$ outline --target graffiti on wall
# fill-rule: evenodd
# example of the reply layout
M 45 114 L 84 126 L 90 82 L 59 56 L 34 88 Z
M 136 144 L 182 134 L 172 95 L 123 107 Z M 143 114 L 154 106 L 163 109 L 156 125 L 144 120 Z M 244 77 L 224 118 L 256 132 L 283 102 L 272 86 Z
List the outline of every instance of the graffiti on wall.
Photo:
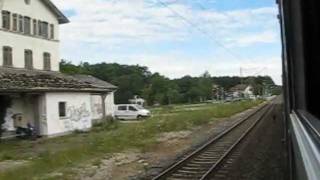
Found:
M 68 119 L 67 118 L 64 122 L 64 126 L 66 130 L 70 131 L 80 129 L 84 129 L 89 128 L 91 127 L 91 123 L 90 112 L 87 108 L 86 103 L 83 103 L 81 106 L 77 107 L 73 106 L 69 106 L 67 109 Z

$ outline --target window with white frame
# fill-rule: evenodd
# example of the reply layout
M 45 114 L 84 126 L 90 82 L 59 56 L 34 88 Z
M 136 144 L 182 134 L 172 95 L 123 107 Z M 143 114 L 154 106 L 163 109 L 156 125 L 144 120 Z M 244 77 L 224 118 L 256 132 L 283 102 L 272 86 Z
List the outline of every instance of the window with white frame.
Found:
M 25 50 L 25 68 L 28 69 L 33 69 L 33 54 L 32 50 Z
M 37 20 L 34 19 L 33 22 L 33 35 L 36 36 L 37 34 Z
M 10 20 L 10 12 L 8 11 L 2 11 L 2 28 L 9 30 L 10 30 L 10 23 L 11 25 Z
M 43 54 L 43 59 L 44 63 L 43 61 L 44 69 L 44 70 L 49 71 L 51 70 L 51 54 L 46 52 Z
M 19 15 L 19 24 L 18 22 L 19 26 L 19 32 L 23 33 L 24 31 L 24 26 L 23 28 L 24 22 L 24 17 L 21 15 Z
M 12 67 L 13 63 L 12 60 L 13 62 L 12 57 L 12 48 L 8 46 L 4 46 L 3 49 L 3 66 L 6 67 Z
M 25 15 L 24 20 L 24 33 L 28 35 L 32 34 L 31 33 L 31 22 L 29 21 L 31 21 L 30 17 L 26 17 Z
M 55 33 L 54 29 L 54 25 L 52 24 L 50 24 L 50 39 L 54 39 L 55 37 L 54 33 Z
M 17 14 L 13 14 L 12 17 L 13 17 L 12 28 L 13 31 L 17 31 L 18 29 L 18 15 Z

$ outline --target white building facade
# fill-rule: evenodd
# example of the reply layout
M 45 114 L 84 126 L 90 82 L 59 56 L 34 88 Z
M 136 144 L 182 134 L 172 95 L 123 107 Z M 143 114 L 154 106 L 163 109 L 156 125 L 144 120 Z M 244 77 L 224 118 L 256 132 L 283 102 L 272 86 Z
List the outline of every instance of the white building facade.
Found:
M 231 88 L 230 90 L 233 98 L 248 98 L 253 99 L 255 98 L 253 90 L 253 87 L 250 85 L 242 84 L 238 84 L 240 85 L 237 85 Z
M 59 25 L 68 22 L 67 18 L 64 17 L 62 13 L 57 10 L 54 11 L 49 8 L 50 1 L 44 0 L 1 0 L 0 7 L 1 13 L 0 20 L 1 24 L 0 33 L 0 64 L 4 63 L 3 51 L 7 48 L 11 49 L 13 61 L 6 65 L 18 68 L 24 68 L 28 65 L 25 60 L 25 55 L 28 51 L 32 53 L 33 67 L 29 67 L 38 70 L 44 70 L 44 56 L 47 55 L 51 61 L 50 70 L 55 71 L 59 71 L 59 62 L 60 58 L 59 53 Z
M 113 116 L 114 108 L 114 94 L 116 87 L 111 84 L 90 76 L 82 75 L 66 75 L 59 72 L 59 63 L 60 59 L 59 50 L 59 25 L 69 23 L 68 19 L 64 16 L 50 0 L 0 0 L 0 11 L 1 9 L 0 21 L 0 96 L 11 98 L 11 107 L 6 108 L 7 113 L 2 128 L 8 131 L 14 131 L 18 126 L 26 126 L 28 123 L 35 127 L 39 135 L 46 136 L 54 136 L 67 133 L 76 130 L 80 130 L 91 129 L 94 120 L 104 119 L 108 116 Z M 15 118 L 19 115 L 19 121 Z

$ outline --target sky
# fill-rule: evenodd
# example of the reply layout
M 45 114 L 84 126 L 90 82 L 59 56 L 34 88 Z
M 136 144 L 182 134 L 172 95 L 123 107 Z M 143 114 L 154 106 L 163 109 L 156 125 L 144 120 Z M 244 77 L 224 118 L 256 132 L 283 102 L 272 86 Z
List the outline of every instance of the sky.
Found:
M 278 10 L 274 0 L 74 0 L 70 1 L 62 0 L 52 0 L 65 14 L 71 20 L 69 24 L 61 25 L 60 33 L 61 49 L 61 58 L 68 60 L 76 64 L 83 62 L 96 63 L 104 62 L 147 66 L 153 72 L 158 72 L 170 78 L 178 78 L 186 75 L 199 76 L 207 71 L 213 76 L 239 76 L 241 67 L 243 76 L 258 75 L 270 75 L 277 84 L 281 84 L 281 48 L 279 23 L 277 19 Z

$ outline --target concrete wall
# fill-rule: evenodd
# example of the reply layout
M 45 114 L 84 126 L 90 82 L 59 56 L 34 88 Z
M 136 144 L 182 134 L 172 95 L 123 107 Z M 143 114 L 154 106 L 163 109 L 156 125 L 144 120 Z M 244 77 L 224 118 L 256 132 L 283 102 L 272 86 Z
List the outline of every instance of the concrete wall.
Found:
M 38 107 L 35 109 L 38 110 L 38 116 L 39 134 L 42 135 L 48 135 L 48 131 L 47 116 L 46 100 L 46 96 L 44 95 L 40 95 L 38 99 Z
M 107 96 L 105 101 L 106 107 L 106 115 L 109 116 L 114 116 L 115 107 L 114 98 L 114 92 L 110 92 Z
M 2 126 L 6 129 L 10 131 L 14 131 L 15 130 L 14 125 L 14 121 L 12 117 L 13 115 L 18 114 L 22 114 L 23 120 L 25 123 L 25 124 L 29 123 L 34 126 L 37 126 L 38 128 L 37 123 L 36 125 L 38 119 L 36 110 L 37 104 L 38 99 L 33 96 L 12 96 L 12 105 L 11 107 L 7 109 L 7 113 L 5 119 L 5 124 Z
M 37 130 L 40 135 L 49 136 L 61 135 L 76 130 L 84 130 L 92 127 L 93 120 L 99 120 L 103 118 L 102 103 L 102 99 L 99 94 L 81 93 L 46 93 L 42 95 L 31 95 L 19 96 L 21 95 L 10 96 L 12 99 L 12 106 L 7 111 L 7 113 L 3 127 L 11 131 L 15 130 L 12 116 L 15 114 L 22 114 L 24 121 L 31 123 Z M 106 98 L 105 102 L 106 106 L 106 116 L 113 116 L 114 112 L 114 93 L 109 93 Z M 59 102 L 66 102 L 66 117 L 59 117 Z
M 55 40 L 51 40 L 45 39 L 41 37 L 36 37 L 2 29 L 2 17 L 0 14 L 0 40 L 0 67 L 3 63 L 3 53 L 2 46 L 9 46 L 13 48 L 13 66 L 19 68 L 24 68 L 24 50 L 29 49 L 33 51 L 33 58 L 34 68 L 41 70 L 43 69 L 43 53 L 47 52 L 51 54 L 51 69 L 54 71 L 59 71 L 59 63 L 60 59 L 59 52 L 59 42 L 56 40 L 59 36 L 59 25 L 58 20 L 52 12 L 39 0 L 32 0 L 30 5 L 25 4 L 24 0 L 3 0 L 3 6 L 2 10 L 6 10 L 12 12 L 10 13 L 15 13 L 30 17 L 30 18 L 45 21 L 50 24 L 54 24 L 55 30 Z M 33 31 L 33 27 L 31 24 L 31 32 Z M 12 27 L 12 17 L 11 19 L 11 29 Z
M 101 95 L 97 95 L 93 94 L 92 96 L 91 94 L 91 102 L 92 118 L 94 120 L 101 120 L 103 118 L 103 114 L 102 99 Z
M 14 121 L 12 117 L 14 114 L 18 114 L 19 113 L 23 114 L 23 101 L 22 99 L 14 98 L 12 101 L 12 105 L 11 107 L 7 109 L 7 113 L 5 119 L 5 123 L 3 124 L 3 128 L 7 129 L 5 130 L 13 131 L 15 130 L 14 125 Z
M 79 129 L 87 129 L 92 127 L 91 104 L 91 95 L 88 93 L 46 93 L 46 114 L 47 124 L 48 130 L 47 135 L 51 136 L 52 135 L 56 135 L 61 134 Z M 66 102 L 67 116 L 63 118 L 59 117 L 59 102 Z
M 100 121 L 103 117 L 103 110 L 102 99 L 100 94 L 92 94 L 91 97 L 91 101 L 92 117 L 95 122 L 100 122 Z M 113 116 L 114 114 L 114 93 L 112 92 L 108 94 L 105 100 L 106 110 L 106 116 Z

